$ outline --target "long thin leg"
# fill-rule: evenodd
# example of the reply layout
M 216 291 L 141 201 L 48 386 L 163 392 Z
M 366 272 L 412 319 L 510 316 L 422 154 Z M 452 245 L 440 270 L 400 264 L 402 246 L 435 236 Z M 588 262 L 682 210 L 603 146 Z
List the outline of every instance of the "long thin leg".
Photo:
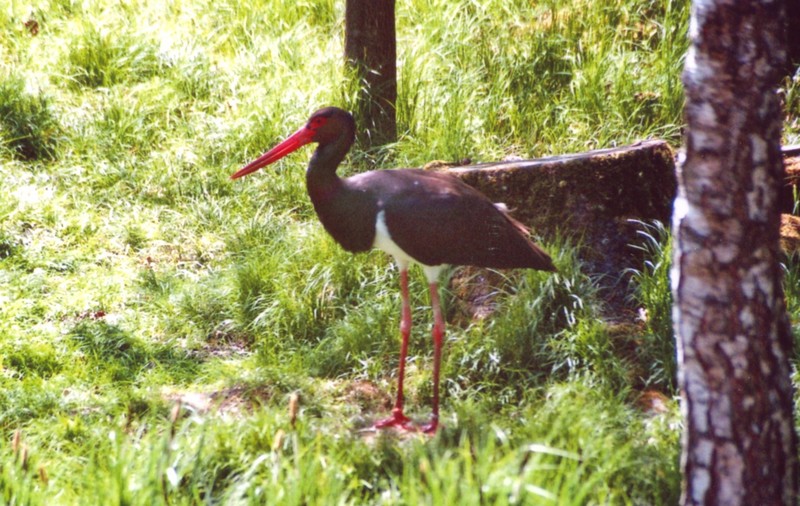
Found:
M 386 419 L 376 422 L 374 428 L 384 428 L 394 426 L 399 426 L 403 428 L 409 429 L 410 421 L 403 413 L 404 397 L 403 390 L 405 366 L 408 348 L 408 343 L 412 324 L 408 288 L 408 273 L 407 269 L 402 269 L 400 273 L 400 283 L 402 304 L 400 330 L 402 338 L 398 374 L 398 379 L 397 396 L 395 406 L 392 411 L 392 416 Z
M 439 385 L 440 367 L 443 338 L 445 331 L 445 323 L 442 315 L 438 291 L 438 285 L 435 281 L 429 284 L 432 309 L 434 317 L 434 323 L 432 331 L 432 336 L 434 347 L 433 382 L 433 395 L 432 414 L 431 421 L 420 429 L 426 433 L 435 433 L 438 427 L 439 415 Z

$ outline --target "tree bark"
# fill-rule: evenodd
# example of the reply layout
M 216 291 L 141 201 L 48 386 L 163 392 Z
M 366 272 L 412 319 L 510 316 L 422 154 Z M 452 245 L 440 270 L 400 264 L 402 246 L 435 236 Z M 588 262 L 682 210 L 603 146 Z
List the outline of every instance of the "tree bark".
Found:
M 687 99 L 685 157 L 678 169 L 678 196 L 674 205 L 673 230 L 675 240 L 673 276 L 675 328 L 678 340 L 679 376 L 684 424 L 682 464 L 684 476 L 682 505 L 795 505 L 797 500 L 798 468 L 790 361 L 793 346 L 784 302 L 779 261 L 779 190 L 784 181 L 780 147 L 781 117 L 776 88 L 783 73 L 786 53 L 782 27 L 784 3 L 779 0 L 736 2 L 724 0 L 696 0 L 692 6 L 690 33 L 691 41 L 683 78 Z
M 354 71 L 359 83 L 357 101 L 354 113 L 357 124 L 358 140 L 362 147 L 368 148 L 396 141 L 397 132 L 396 123 L 396 105 L 397 87 L 395 18 L 394 12 L 395 4 L 394 0 L 347 0 L 345 15 L 345 52 L 346 62 Z

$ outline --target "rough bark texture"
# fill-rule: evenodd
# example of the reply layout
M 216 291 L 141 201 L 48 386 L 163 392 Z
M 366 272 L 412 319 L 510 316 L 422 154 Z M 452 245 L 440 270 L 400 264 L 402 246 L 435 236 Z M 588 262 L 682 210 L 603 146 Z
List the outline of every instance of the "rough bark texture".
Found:
M 396 112 L 395 108 L 397 89 L 395 17 L 394 12 L 395 4 L 394 0 L 347 0 L 345 16 L 345 55 L 347 63 L 352 67 L 359 82 L 359 90 L 354 115 L 357 122 L 358 141 L 364 149 L 396 141 Z
M 734 2 L 725 0 L 697 0 L 692 4 L 691 43 L 684 74 L 687 129 L 685 158 L 678 168 L 679 193 L 674 206 L 675 247 L 673 285 L 676 304 L 674 319 L 678 339 L 679 375 L 684 423 L 682 467 L 684 474 L 683 505 L 796 505 L 798 472 L 789 358 L 792 346 L 790 330 L 784 304 L 779 263 L 779 190 L 784 181 L 780 143 L 781 114 L 775 91 L 784 69 L 783 17 L 781 1 Z

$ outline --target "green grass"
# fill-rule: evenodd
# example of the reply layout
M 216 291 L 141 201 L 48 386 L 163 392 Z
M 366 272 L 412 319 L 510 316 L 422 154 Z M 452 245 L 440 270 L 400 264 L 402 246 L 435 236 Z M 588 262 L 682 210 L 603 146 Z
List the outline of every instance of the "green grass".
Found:
M 41 160 L 48 161 L 56 158 L 60 131 L 60 126 L 53 112 L 50 98 L 40 92 L 30 92 L 26 90 L 24 80 L 18 76 L 8 75 L 0 83 L 0 140 L 0 148 L 15 158 L 26 161 Z
M 675 504 L 678 496 L 679 414 L 672 396 L 674 369 L 667 276 L 669 246 L 661 230 L 643 227 L 646 262 L 631 278 L 648 320 L 622 329 L 601 317 L 604 302 L 567 241 L 546 242 L 560 273 L 507 272 L 491 317 L 458 325 L 457 294 L 444 287 L 441 295 L 451 318 L 443 357 L 443 430 L 434 438 L 367 434 L 359 430 L 387 412 L 394 390 L 398 350 L 399 300 L 396 270 L 383 253 L 349 255 L 324 233 L 305 194 L 303 169 L 310 151 L 301 152 L 242 182 L 227 179 L 235 169 L 301 125 L 312 111 L 324 105 L 352 106 L 356 89 L 342 65 L 344 1 L 75 1 L 57 0 L 35 6 L 15 2 L 0 12 L 0 328 L 0 504 L 63 504 Z M 350 153 L 343 174 L 371 167 L 418 166 L 435 159 L 493 161 L 508 155 L 539 156 L 606 147 L 655 136 L 680 143 L 682 95 L 680 75 L 686 44 L 688 2 L 554 0 L 543 2 L 417 0 L 398 3 L 399 142 L 368 153 Z M 414 322 L 407 376 L 408 410 L 413 417 L 426 417 L 431 397 L 430 311 L 425 278 L 415 269 L 410 277 Z M 786 80 L 787 142 L 797 138 L 797 82 Z M 663 410 L 646 409 L 637 401 L 645 390 L 665 393 Z M 793 321 L 797 322 L 797 292 L 787 288 Z M 301 400 L 295 424 L 287 408 L 293 395 Z
M 671 391 L 675 390 L 677 378 L 677 366 L 676 349 L 672 319 L 672 295 L 669 275 L 672 262 L 672 242 L 670 232 L 662 223 L 656 221 L 652 223 L 638 223 L 641 227 L 638 233 L 642 240 L 641 244 L 631 245 L 644 254 L 645 259 L 641 269 L 630 270 L 631 282 L 634 286 L 633 297 L 639 308 L 639 319 L 643 325 L 643 332 L 640 338 L 641 342 L 638 348 L 641 361 L 649 366 L 642 379 L 645 384 L 659 387 Z
M 784 109 L 786 116 L 786 120 L 784 124 L 784 144 L 795 145 L 800 143 L 800 69 L 792 76 L 788 76 L 780 87 L 779 92 L 782 96 L 784 104 Z

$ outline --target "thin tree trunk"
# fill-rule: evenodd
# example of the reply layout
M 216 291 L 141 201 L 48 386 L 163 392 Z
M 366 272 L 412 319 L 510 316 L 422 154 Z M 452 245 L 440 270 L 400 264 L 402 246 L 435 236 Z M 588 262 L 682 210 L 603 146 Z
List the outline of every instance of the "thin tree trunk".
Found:
M 395 14 L 395 0 L 347 0 L 345 16 L 345 55 L 347 63 L 353 68 L 359 81 L 359 89 L 355 113 L 359 143 L 366 148 L 377 146 L 396 141 L 396 105 L 397 88 Z
M 697 0 L 692 4 L 691 43 L 683 78 L 686 92 L 686 155 L 678 170 L 679 193 L 674 206 L 675 248 L 673 282 L 675 301 L 675 327 L 678 340 L 679 376 L 684 424 L 682 465 L 684 476 L 682 503 L 686 505 L 796 505 L 798 483 L 797 445 L 793 419 L 793 394 L 790 363 L 792 340 L 783 297 L 779 259 L 779 189 L 784 175 L 780 147 L 781 117 L 776 88 L 784 70 L 785 45 L 782 39 L 783 2 L 769 0 L 738 2 L 719 0 Z

